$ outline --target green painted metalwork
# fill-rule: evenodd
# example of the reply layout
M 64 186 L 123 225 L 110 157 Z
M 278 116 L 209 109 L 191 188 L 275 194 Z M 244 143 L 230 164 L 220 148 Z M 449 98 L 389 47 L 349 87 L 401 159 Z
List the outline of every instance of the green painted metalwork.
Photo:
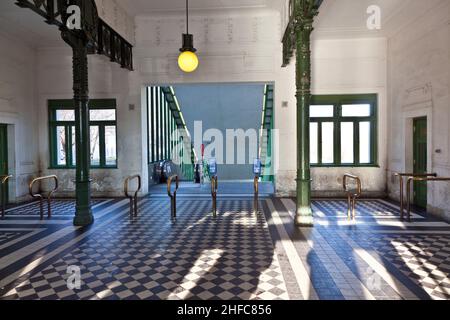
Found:
M 427 172 L 427 118 L 425 117 L 414 119 L 413 128 L 414 132 L 413 135 L 413 171 L 418 174 L 423 174 Z M 414 204 L 422 208 L 426 208 L 428 203 L 427 194 L 427 190 L 428 190 L 426 181 L 414 181 Z
M 287 66 L 292 58 L 297 47 L 298 36 L 296 28 L 300 24 L 309 23 L 309 18 L 313 19 L 314 16 L 318 14 L 318 10 L 322 4 L 323 0 L 289 0 L 289 20 L 282 40 L 283 46 L 283 67 Z
M 73 160 L 75 157 L 72 150 L 73 140 L 72 138 L 75 133 L 75 120 L 65 121 L 58 120 L 56 116 L 58 110 L 74 110 L 73 104 L 73 100 L 48 100 L 49 112 L 49 119 L 50 165 L 49 169 L 75 169 L 76 167 Z M 105 120 L 98 121 L 90 120 L 89 123 L 89 127 L 99 127 L 99 133 L 100 163 L 97 165 L 91 163 L 91 168 L 100 169 L 117 169 L 118 158 L 116 152 L 116 163 L 113 165 L 108 165 L 106 158 L 105 129 L 107 127 L 117 127 L 117 121 Z M 66 157 L 66 164 L 58 164 L 57 153 L 57 127 L 64 127 L 65 137 L 65 147 L 64 149 Z M 97 99 L 89 101 L 89 110 L 116 109 L 116 100 L 112 99 Z M 116 146 L 117 144 L 117 133 L 116 135 Z
M 289 10 L 290 18 L 283 39 L 283 66 L 287 66 L 295 50 L 296 54 L 296 86 L 297 108 L 297 192 L 295 225 L 308 227 L 313 226 L 313 218 L 311 206 L 311 184 L 310 161 L 309 112 L 309 108 L 311 96 L 311 60 L 310 41 L 314 19 L 323 0 L 291 0 Z
M 333 117 L 310 117 L 310 123 L 318 124 L 318 163 L 312 163 L 311 167 L 378 167 L 378 132 L 377 128 L 378 102 L 378 98 L 376 94 L 360 94 L 356 95 L 312 95 L 311 102 L 311 106 L 333 106 Z M 341 140 L 341 123 L 353 123 L 354 132 L 353 149 L 353 163 L 342 163 L 341 158 L 341 148 L 343 144 Z M 333 123 L 334 130 L 333 141 L 326 141 L 333 145 L 333 163 L 322 163 L 322 147 L 323 143 L 322 132 L 322 127 L 323 123 Z M 360 145 L 359 124 L 365 122 L 370 122 L 370 161 L 367 163 L 361 163 L 360 158 Z M 342 113 L 342 105 L 355 105 L 357 104 L 366 105 L 370 105 L 370 115 L 362 117 L 344 117 Z
M 0 124 L 0 176 L 8 176 L 8 147 L 7 130 L 7 126 L 3 124 Z M 0 204 L 8 204 L 8 185 L 7 181 L 3 186 L 0 181 Z
M 44 18 L 46 23 L 57 26 L 61 30 L 69 31 L 66 26 L 68 17 L 67 8 L 71 5 L 77 5 L 81 8 L 82 18 L 82 29 L 91 44 L 88 49 L 88 54 L 98 54 L 106 56 L 113 62 L 119 63 L 121 67 L 133 71 L 133 46 L 98 16 L 96 6 L 94 0 L 17 0 L 16 3 L 19 7 L 30 9 Z M 74 30 L 73 33 L 77 37 L 80 33 Z
M 149 121 L 148 131 L 149 159 L 149 164 L 169 160 L 173 160 L 176 157 L 182 160 L 179 165 L 181 172 L 180 178 L 187 180 L 194 180 L 194 165 L 196 162 L 196 156 L 191 141 L 174 89 L 171 87 L 148 87 L 149 97 L 147 106 Z M 183 155 L 186 154 L 186 150 L 190 150 L 191 159 L 186 162 Z
M 259 157 L 261 161 L 263 171 L 261 175 L 261 180 L 265 182 L 274 182 L 273 162 L 272 153 L 272 133 L 274 126 L 274 85 L 266 85 L 264 92 L 263 112 L 262 123 L 262 131 L 260 145 L 260 150 Z

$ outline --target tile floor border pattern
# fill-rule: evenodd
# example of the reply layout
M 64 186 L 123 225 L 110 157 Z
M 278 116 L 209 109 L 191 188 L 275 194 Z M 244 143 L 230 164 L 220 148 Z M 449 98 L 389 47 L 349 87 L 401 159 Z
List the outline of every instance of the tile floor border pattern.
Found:
M 96 224 L 92 227 L 83 228 L 79 227 L 74 227 L 70 221 L 63 226 L 55 229 L 51 224 L 51 220 L 45 220 L 39 223 L 39 228 L 48 227 L 41 230 L 41 234 L 36 237 L 27 239 L 17 244 L 13 243 L 9 243 L 9 247 L 5 247 L 12 250 L 4 250 L 0 251 L 0 288 L 3 288 L 10 283 L 26 276 L 48 259 L 55 256 L 71 243 L 72 243 L 74 238 L 81 238 L 85 237 L 87 233 L 93 232 L 98 226 L 103 224 L 116 218 L 115 216 L 110 217 L 105 219 L 105 215 L 112 214 L 129 212 L 128 202 L 125 200 L 119 201 L 107 201 L 108 205 L 106 208 L 101 203 L 93 207 L 96 218 Z M 36 230 L 34 225 L 29 230 Z M 98 212 L 95 208 L 101 208 Z M 122 208 L 122 212 L 116 211 Z

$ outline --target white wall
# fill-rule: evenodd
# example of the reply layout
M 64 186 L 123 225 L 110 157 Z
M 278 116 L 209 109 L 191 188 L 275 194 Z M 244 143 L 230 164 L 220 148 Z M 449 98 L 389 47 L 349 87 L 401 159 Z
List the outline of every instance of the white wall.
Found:
M 35 85 L 36 72 L 35 67 L 35 50 L 25 45 L 19 40 L 0 33 L 0 123 L 9 125 L 8 132 L 9 174 L 15 175 L 9 186 L 10 201 L 15 202 L 25 200 L 28 193 L 28 183 L 39 170 L 38 143 L 37 131 L 39 123 L 35 121 L 38 111 L 35 101 L 36 92 Z
M 371 195 L 376 196 L 385 194 L 386 188 L 387 150 L 386 146 L 387 114 L 386 92 L 387 88 L 387 44 L 385 39 L 377 38 L 373 39 L 350 39 L 328 40 L 315 40 L 312 44 L 312 95 L 333 94 L 378 94 L 378 168 L 312 168 L 312 175 L 313 182 L 312 187 L 315 195 L 332 195 L 342 192 L 342 180 L 345 173 L 355 174 L 361 177 L 366 196 Z
M 244 10 L 223 12 L 214 14 L 199 11 L 191 15 L 191 28 L 200 60 L 200 68 L 194 74 L 184 74 L 178 69 L 177 62 L 184 25 L 184 15 L 158 13 L 159 16 L 138 16 L 135 21 L 135 72 L 129 72 L 99 56 L 90 56 L 90 98 L 116 98 L 118 103 L 119 170 L 93 170 L 95 195 L 121 195 L 122 179 L 129 174 L 141 173 L 147 186 L 146 121 L 145 101 L 142 89 L 145 85 L 204 83 L 275 83 L 275 127 L 278 131 L 275 146 L 276 190 L 279 195 L 294 195 L 296 185 L 296 132 L 295 59 L 285 68 L 280 68 L 282 61 L 281 45 L 283 17 L 275 10 Z M 430 171 L 436 171 L 442 176 L 450 176 L 450 135 L 447 123 L 450 119 L 449 104 L 450 60 L 449 2 L 442 0 L 434 9 L 387 40 L 380 38 L 354 39 L 312 40 L 312 94 L 351 94 L 378 93 L 378 157 L 379 168 L 313 168 L 312 173 L 314 195 L 336 195 L 340 193 L 342 176 L 347 172 L 361 175 L 367 194 L 379 195 L 384 193 L 388 184 L 390 195 L 395 198 L 397 191 L 396 182 L 392 177 L 393 171 L 408 171 L 411 159 L 407 154 L 409 147 L 405 136 L 410 117 L 428 114 L 430 121 Z M 72 99 L 71 51 L 62 43 L 60 48 L 42 48 L 34 51 L 18 43 L 2 41 L 0 60 L 2 67 L 0 97 L 0 120 L 16 123 L 16 170 L 24 179 L 18 185 L 21 194 L 26 194 L 26 183 L 29 177 L 39 171 L 43 174 L 56 173 L 63 176 L 62 189 L 73 195 L 74 185 L 70 182 L 75 173 L 71 171 L 48 171 L 48 152 L 47 99 Z M 448 185 L 442 184 L 429 188 L 430 210 L 442 215 L 448 214 L 449 204 Z M 39 128 L 32 115 L 31 106 L 39 109 Z M 111 10 L 104 13 L 114 26 L 115 16 Z M 39 150 L 30 143 L 26 139 L 36 140 L 39 136 Z M 129 110 L 130 103 L 136 107 L 134 111 Z M 133 38 L 134 32 L 128 31 Z
M 107 62 L 95 65 L 91 62 L 91 98 L 109 98 L 120 97 L 118 103 L 125 116 L 119 118 L 119 137 L 126 127 L 131 129 L 130 134 L 140 140 L 140 144 L 135 144 L 132 151 L 138 158 L 133 169 L 141 172 L 146 180 L 146 109 L 139 110 L 139 91 L 144 85 L 161 84 L 253 82 L 266 83 L 271 82 L 275 84 L 275 127 L 278 131 L 275 146 L 276 189 L 279 195 L 294 195 L 296 184 L 296 110 L 295 87 L 295 58 L 287 68 L 282 68 L 281 39 L 282 35 L 280 13 L 270 10 L 242 10 L 238 12 L 225 12 L 221 15 L 213 14 L 204 15 L 196 14 L 191 16 L 191 31 L 194 35 L 200 61 L 199 69 L 194 74 L 184 74 L 178 69 L 177 60 L 181 43 L 181 35 L 184 31 L 184 16 L 169 14 L 158 16 L 140 16 L 136 18 L 135 72 L 129 73 L 122 71 L 113 72 L 115 66 Z M 348 41 L 314 41 L 312 46 L 313 52 L 313 94 L 332 94 L 379 93 L 380 141 L 385 141 L 386 77 L 386 41 L 365 39 Z M 39 51 L 39 101 L 41 108 L 46 107 L 46 99 L 71 96 L 69 52 L 62 58 L 48 49 Z M 342 189 L 339 180 L 345 172 L 361 173 L 367 190 L 377 193 L 384 192 L 386 183 L 386 152 L 384 144 L 380 144 L 379 161 L 381 168 L 361 169 L 313 169 L 313 189 L 329 194 Z M 93 188 L 110 194 L 119 192 L 117 182 L 133 170 L 126 169 L 119 163 L 119 170 L 113 172 L 111 177 L 105 177 L 107 182 Z M 47 162 L 47 128 L 41 130 L 41 157 Z M 127 106 L 132 101 L 138 108 L 134 117 L 127 116 Z M 119 162 L 123 160 L 122 154 L 132 154 L 122 150 L 119 141 Z M 104 178 L 101 170 L 93 173 L 98 181 Z M 64 86 L 51 84 L 47 79 L 55 79 Z M 68 182 L 65 189 L 72 190 L 74 186 Z M 122 134 L 123 141 L 130 139 Z M 287 107 L 281 107 L 283 102 L 287 102 Z M 135 91 L 128 96 L 128 89 Z
M 120 65 L 111 62 L 106 57 L 95 55 L 89 57 L 89 95 L 91 99 L 117 99 L 118 169 L 96 170 L 91 170 L 93 181 L 92 188 L 93 196 L 122 196 L 124 180 L 127 176 L 142 173 L 141 116 L 141 93 L 139 84 L 135 85 L 132 73 L 125 69 L 121 69 Z M 37 87 L 38 93 L 37 98 L 39 113 L 39 123 L 44 124 L 39 127 L 39 139 L 40 143 L 39 154 L 41 161 L 40 169 L 43 174 L 55 174 L 60 177 L 61 182 L 59 195 L 73 195 L 75 188 L 73 181 L 75 177 L 75 170 L 48 170 L 49 165 L 48 100 L 57 99 L 73 99 L 72 82 L 72 54 L 70 49 L 63 47 L 61 48 L 42 48 L 37 51 Z M 133 104 L 136 110 L 130 110 L 129 104 Z M 144 193 L 147 189 L 145 185 Z
M 312 94 L 316 95 L 337 94 L 378 94 L 378 136 L 379 140 L 378 157 L 379 168 L 311 168 L 313 196 L 336 196 L 342 194 L 342 178 L 345 173 L 351 173 L 360 176 L 362 180 L 366 196 L 379 196 L 385 194 L 386 186 L 387 149 L 385 143 L 386 137 L 386 120 L 387 108 L 386 99 L 387 45 L 384 39 L 341 39 L 337 40 L 313 40 L 311 45 L 312 55 Z M 296 108 L 294 99 L 288 109 L 277 107 L 277 115 L 276 122 L 278 128 L 284 128 L 280 131 L 279 148 L 280 166 L 277 189 L 278 195 L 295 195 L 296 159 Z M 282 88 L 284 97 L 292 97 L 295 93 L 295 57 L 286 70 L 286 87 Z
M 412 121 L 413 117 L 428 116 L 428 172 L 435 172 L 442 177 L 450 177 L 450 130 L 449 126 L 450 114 L 450 1 L 442 0 L 432 10 L 423 13 L 420 18 L 407 25 L 389 40 L 389 82 L 390 88 L 389 101 L 391 105 L 389 116 L 390 121 L 389 144 L 389 195 L 398 200 L 398 180 L 393 178 L 393 172 L 399 172 L 412 171 Z M 429 210 L 439 216 L 450 219 L 450 202 L 449 183 L 443 182 L 429 185 L 428 198 Z

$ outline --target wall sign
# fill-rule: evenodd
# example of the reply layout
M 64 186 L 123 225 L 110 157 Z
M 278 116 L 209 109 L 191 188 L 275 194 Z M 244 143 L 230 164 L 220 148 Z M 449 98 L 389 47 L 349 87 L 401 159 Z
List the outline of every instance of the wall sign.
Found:
M 213 176 L 217 175 L 217 162 L 215 158 L 213 158 L 209 160 L 209 169 L 211 176 Z
M 261 160 L 259 159 L 255 159 L 254 162 L 253 171 L 255 175 L 260 175 L 261 173 L 261 169 L 262 165 L 261 164 Z

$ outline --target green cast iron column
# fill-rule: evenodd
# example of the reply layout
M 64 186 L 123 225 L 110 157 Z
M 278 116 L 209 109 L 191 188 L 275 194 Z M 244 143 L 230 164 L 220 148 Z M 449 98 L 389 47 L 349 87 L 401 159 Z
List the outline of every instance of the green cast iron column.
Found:
M 84 226 L 92 224 L 94 220 L 91 207 L 90 170 L 90 137 L 88 97 L 88 68 L 87 47 L 74 48 L 73 53 L 74 77 L 74 96 L 75 114 L 76 136 L 76 213 L 74 220 L 74 225 L 79 226 Z
M 313 216 L 311 206 L 311 184 L 310 161 L 310 140 L 309 109 L 311 97 L 311 60 L 310 39 L 313 28 L 313 18 L 315 14 L 312 10 L 305 7 L 300 8 L 295 27 L 296 41 L 296 77 L 297 119 L 297 193 L 295 225 L 305 227 L 313 227 Z
M 90 155 L 90 139 L 89 116 L 89 109 L 88 105 L 89 101 L 88 78 L 88 50 L 86 42 L 83 38 L 76 37 L 68 32 L 62 32 L 63 39 L 72 47 L 73 53 L 73 85 L 74 97 L 75 119 L 76 143 L 76 212 L 74 222 L 74 226 L 87 226 L 94 222 L 91 205 Z

